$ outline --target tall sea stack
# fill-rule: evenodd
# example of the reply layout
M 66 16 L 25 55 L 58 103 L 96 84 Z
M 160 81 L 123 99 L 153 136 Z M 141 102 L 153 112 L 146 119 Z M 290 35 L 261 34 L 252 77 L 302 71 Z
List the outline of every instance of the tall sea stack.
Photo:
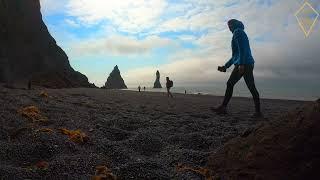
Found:
M 105 84 L 105 88 L 108 89 L 127 89 L 127 86 L 126 86 L 124 81 L 122 77 L 121 76 L 120 70 L 119 69 L 117 65 L 116 65 L 113 70 L 110 74 L 108 78 L 106 83 Z
M 154 83 L 154 87 L 152 88 L 162 88 L 162 86 L 160 82 L 160 73 L 158 70 L 156 73 L 156 79 Z
M 94 85 L 89 83 L 87 77 L 76 71 L 70 66 L 68 58 L 65 52 L 57 45 L 55 40 L 49 33 L 47 28 L 42 19 L 39 0 L 1 0 L 0 3 L 0 82 L 5 82 L 9 84 L 23 83 L 27 84 L 28 81 L 32 81 L 32 84 L 52 88 L 83 87 L 94 87 Z

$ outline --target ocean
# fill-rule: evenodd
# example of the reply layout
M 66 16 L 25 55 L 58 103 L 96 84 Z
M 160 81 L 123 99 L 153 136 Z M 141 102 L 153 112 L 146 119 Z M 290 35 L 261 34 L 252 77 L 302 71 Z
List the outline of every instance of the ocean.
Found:
M 320 98 L 320 87 L 308 87 L 302 86 L 304 87 L 294 86 L 275 86 L 277 85 L 270 86 L 266 84 L 257 84 L 257 88 L 260 94 L 260 98 L 271 99 L 276 99 L 295 100 L 310 101 L 314 101 Z M 213 95 L 218 96 L 224 96 L 226 86 L 225 83 L 218 83 L 208 86 L 187 86 L 183 87 L 181 86 L 173 87 L 171 91 L 175 93 L 180 93 L 184 94 L 186 90 L 188 95 L 189 94 Z M 250 92 L 244 83 L 239 83 L 234 87 L 234 91 L 233 95 L 236 97 L 251 97 Z M 157 92 L 166 92 L 166 88 L 158 89 L 154 89 L 150 87 L 146 87 L 146 91 Z M 138 91 L 137 87 L 129 86 L 127 90 Z M 141 90 L 143 91 L 143 85 Z

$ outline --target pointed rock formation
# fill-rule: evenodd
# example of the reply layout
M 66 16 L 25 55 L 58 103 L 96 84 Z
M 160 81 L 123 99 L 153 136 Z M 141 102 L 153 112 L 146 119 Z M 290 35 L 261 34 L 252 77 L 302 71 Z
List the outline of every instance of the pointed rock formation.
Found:
M 68 58 L 64 51 L 57 45 L 55 40 L 49 33 L 47 28 L 42 19 L 39 0 L 2 0 L 0 3 L 0 82 L 6 82 L 9 84 L 13 84 L 23 82 L 27 83 L 30 79 L 33 85 L 38 85 L 53 88 L 82 87 L 94 87 L 94 85 L 89 83 L 87 77 L 76 71 L 70 66 Z
M 122 77 L 121 76 L 120 70 L 119 69 L 117 65 L 116 65 L 113 70 L 110 74 L 108 78 L 106 83 L 105 84 L 105 88 L 108 89 L 127 89 L 127 86 L 126 86 L 124 81 Z
M 160 82 L 160 74 L 158 70 L 156 73 L 156 79 L 154 83 L 154 87 L 152 88 L 162 88 L 162 86 Z

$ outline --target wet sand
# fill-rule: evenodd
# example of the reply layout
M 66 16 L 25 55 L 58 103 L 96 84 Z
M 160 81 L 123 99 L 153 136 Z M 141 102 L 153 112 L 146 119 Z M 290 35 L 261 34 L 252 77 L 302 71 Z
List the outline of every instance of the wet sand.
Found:
M 0 86 L 0 178 L 9 179 L 40 179 L 44 177 L 51 179 L 88 179 L 94 174 L 96 165 L 104 165 L 111 169 L 113 173 L 121 179 L 202 179 L 199 175 L 189 172 L 177 172 L 175 166 L 180 163 L 193 167 L 202 167 L 206 165 L 210 153 L 216 150 L 229 140 L 243 133 L 246 129 L 256 126 L 261 123 L 268 123 L 268 119 L 272 119 L 300 106 L 306 103 L 299 101 L 275 100 L 262 99 L 262 108 L 265 118 L 261 119 L 250 118 L 254 111 L 253 101 L 249 98 L 233 98 L 230 103 L 228 116 L 218 116 L 210 111 L 210 107 L 218 106 L 224 98 L 214 96 L 174 94 L 175 99 L 168 99 L 164 93 L 123 91 L 98 89 L 43 89 L 49 95 L 48 99 L 39 95 L 42 90 L 7 89 Z M 32 105 L 38 107 L 43 116 L 47 117 L 47 122 L 33 122 L 17 113 L 18 109 Z M 79 129 L 89 137 L 89 141 L 82 144 L 74 143 L 56 129 L 63 128 L 72 130 Z M 40 161 L 48 162 L 48 166 L 45 170 L 34 168 L 35 164 Z M 54 131 L 49 133 L 37 130 L 48 128 Z

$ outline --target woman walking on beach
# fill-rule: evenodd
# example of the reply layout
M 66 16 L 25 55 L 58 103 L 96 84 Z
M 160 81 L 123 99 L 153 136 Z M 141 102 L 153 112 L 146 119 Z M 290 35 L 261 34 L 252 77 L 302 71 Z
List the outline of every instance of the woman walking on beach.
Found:
M 170 90 L 173 86 L 173 81 L 168 78 L 170 77 L 166 77 L 166 82 L 167 94 L 168 98 L 170 96 L 172 99 L 173 97 L 173 96 L 171 92 L 170 91 Z
M 218 67 L 218 71 L 225 72 L 231 65 L 235 65 L 233 70 L 227 83 L 227 88 L 225 94 L 224 100 L 221 106 L 211 109 L 218 114 L 227 114 L 227 106 L 232 96 L 233 92 L 234 85 L 243 77 L 244 77 L 245 82 L 253 97 L 255 106 L 255 110 L 254 117 L 261 117 L 262 115 L 260 108 L 260 101 L 259 94 L 257 90 L 255 85 L 253 73 L 254 65 L 254 59 L 252 56 L 249 41 L 247 35 L 244 30 L 244 26 L 242 22 L 235 19 L 231 19 L 228 23 L 228 27 L 233 34 L 232 43 L 232 57 L 224 66 Z

